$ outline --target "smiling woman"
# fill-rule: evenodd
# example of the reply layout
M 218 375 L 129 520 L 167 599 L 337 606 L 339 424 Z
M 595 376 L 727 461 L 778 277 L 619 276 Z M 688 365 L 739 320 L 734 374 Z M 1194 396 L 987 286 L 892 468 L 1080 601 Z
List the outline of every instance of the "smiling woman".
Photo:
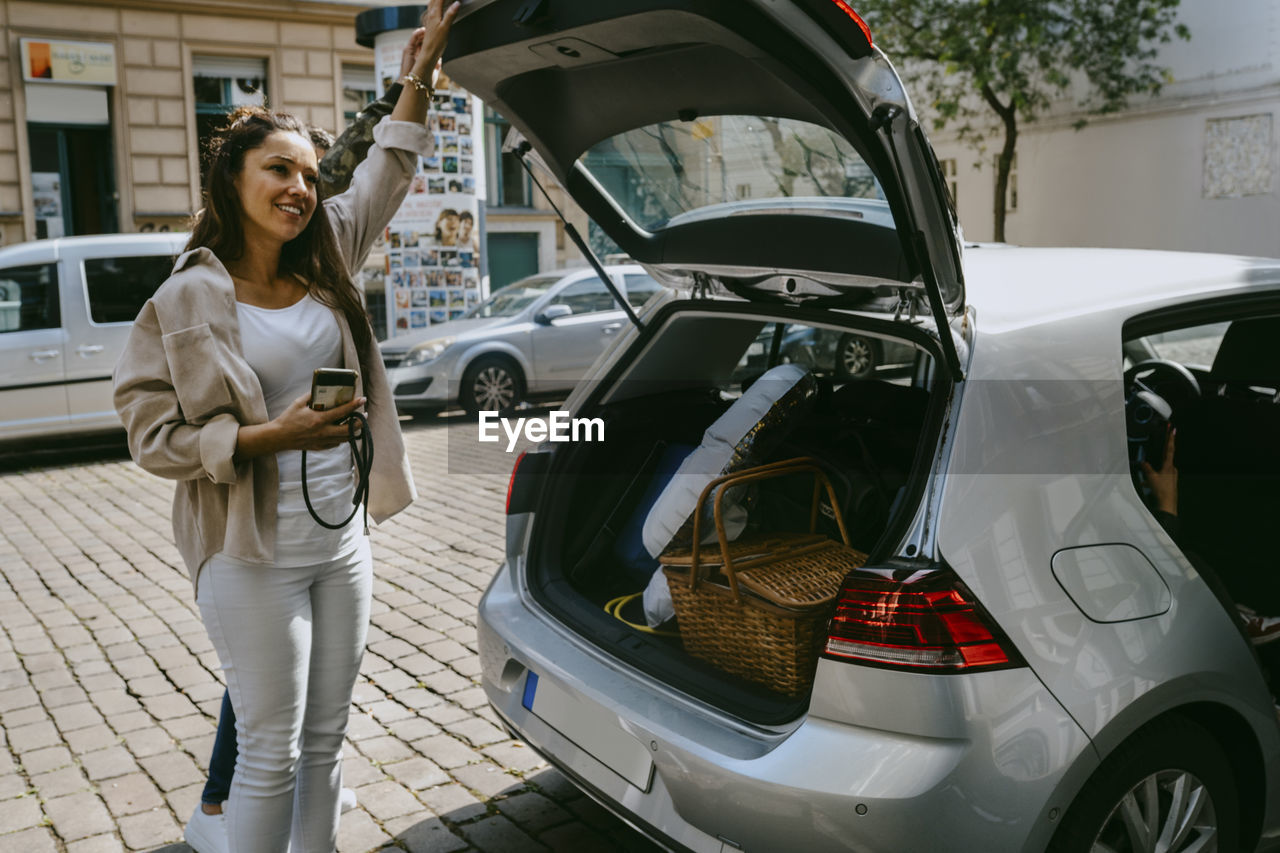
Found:
M 351 278 L 407 192 L 419 156 L 432 156 L 432 138 L 423 125 L 431 93 L 426 81 L 439 60 L 458 5 L 431 0 L 413 37 L 411 68 L 391 115 L 376 127 L 366 161 L 344 194 L 318 200 L 316 156 L 307 126 L 294 117 L 253 106 L 234 111 L 212 142 L 205 181 L 206 196 L 185 253 L 139 315 L 115 374 L 115 399 L 135 461 L 153 473 L 179 481 L 174 506 L 175 539 L 196 587 L 197 602 L 224 671 L 240 738 L 225 827 L 231 851 L 334 850 L 337 829 L 342 749 L 353 686 L 364 650 L 372 583 L 371 546 L 354 513 L 342 527 L 315 522 L 347 514 L 365 486 L 367 515 L 380 522 L 409 505 L 415 494 L 392 399 L 362 300 Z M 356 371 L 355 400 L 320 412 L 309 405 L 313 373 L 322 367 Z M 368 402 L 367 436 L 378 451 L 358 490 L 344 422 Z M 202 836 L 199 853 L 229 846 Z

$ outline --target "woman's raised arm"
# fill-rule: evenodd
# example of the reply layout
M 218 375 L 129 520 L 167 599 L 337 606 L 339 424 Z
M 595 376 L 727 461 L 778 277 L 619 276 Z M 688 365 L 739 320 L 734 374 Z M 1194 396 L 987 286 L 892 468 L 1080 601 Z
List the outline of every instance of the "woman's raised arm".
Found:
M 450 29 L 461 5 L 455 0 L 444 10 L 442 0 L 430 0 L 421 20 L 422 26 L 411 36 L 415 40 L 422 39 L 410 72 L 401 80 L 404 84 L 397 102 L 391 114 L 391 120 L 421 123 L 425 121 L 430 102 L 434 72 L 444 51 Z

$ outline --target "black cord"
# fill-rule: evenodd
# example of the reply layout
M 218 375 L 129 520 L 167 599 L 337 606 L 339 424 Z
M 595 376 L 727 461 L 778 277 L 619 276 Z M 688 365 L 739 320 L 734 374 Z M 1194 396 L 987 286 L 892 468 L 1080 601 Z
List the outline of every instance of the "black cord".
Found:
M 353 501 L 354 507 L 351 513 L 342 522 L 330 523 L 321 518 L 311 504 L 307 485 L 306 458 L 307 451 L 303 449 L 301 458 L 302 472 L 302 488 L 305 504 L 312 518 L 323 527 L 334 530 L 343 528 L 352 520 L 363 503 L 365 533 L 368 534 L 368 507 L 369 479 L 373 458 L 374 448 L 367 419 L 361 412 L 355 412 L 346 421 L 348 429 L 348 444 L 351 450 L 356 470 L 356 486 Z

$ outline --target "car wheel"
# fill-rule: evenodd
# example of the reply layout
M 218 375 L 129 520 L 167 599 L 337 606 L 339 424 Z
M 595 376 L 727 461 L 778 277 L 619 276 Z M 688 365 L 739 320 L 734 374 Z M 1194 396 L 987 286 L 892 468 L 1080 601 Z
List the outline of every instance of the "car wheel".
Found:
M 460 403 L 467 413 L 475 417 L 480 411 L 495 411 L 508 414 L 523 400 L 524 384 L 520 371 L 509 359 L 499 356 L 484 356 L 468 367 L 464 375 L 460 392 Z
M 872 375 L 878 363 L 876 344 L 868 338 L 854 334 L 844 334 L 839 339 L 836 349 L 836 371 L 838 376 L 846 379 L 865 378 Z
M 1239 826 L 1236 785 L 1230 765 L 1208 730 L 1182 717 L 1172 717 L 1148 727 L 1114 752 L 1097 770 L 1067 812 L 1050 845 L 1049 853 L 1145 853 L 1150 850 L 1183 853 L 1238 850 Z

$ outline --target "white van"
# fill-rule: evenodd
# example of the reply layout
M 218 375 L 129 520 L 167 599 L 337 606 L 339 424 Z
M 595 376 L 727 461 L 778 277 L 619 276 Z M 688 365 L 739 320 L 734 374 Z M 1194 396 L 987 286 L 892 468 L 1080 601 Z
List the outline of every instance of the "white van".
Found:
M 121 429 L 112 402 L 112 371 L 132 325 L 143 304 L 167 278 L 188 237 L 184 232 L 70 237 L 31 242 L 0 249 L 0 441 Z

